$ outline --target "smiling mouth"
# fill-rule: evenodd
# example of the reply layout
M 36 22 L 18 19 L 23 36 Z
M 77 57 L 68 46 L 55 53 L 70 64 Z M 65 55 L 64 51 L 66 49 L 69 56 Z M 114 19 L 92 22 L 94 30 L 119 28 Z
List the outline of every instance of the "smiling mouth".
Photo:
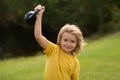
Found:
M 66 49 L 71 49 L 71 47 L 67 47 L 65 46 Z

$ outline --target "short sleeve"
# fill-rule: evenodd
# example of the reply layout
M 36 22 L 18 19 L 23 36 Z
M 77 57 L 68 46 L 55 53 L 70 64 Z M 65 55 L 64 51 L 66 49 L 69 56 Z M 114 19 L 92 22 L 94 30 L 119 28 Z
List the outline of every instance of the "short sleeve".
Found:
M 53 53 L 52 52 L 55 48 L 56 44 L 53 43 L 49 41 L 48 44 L 48 46 L 42 51 L 48 56 L 49 56 Z

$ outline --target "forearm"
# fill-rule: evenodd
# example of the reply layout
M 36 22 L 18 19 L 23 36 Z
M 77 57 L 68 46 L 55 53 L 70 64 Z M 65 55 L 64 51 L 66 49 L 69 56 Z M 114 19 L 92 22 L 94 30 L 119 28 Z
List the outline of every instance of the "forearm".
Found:
M 42 18 L 45 8 L 44 6 L 40 5 L 39 5 L 35 7 L 35 10 L 39 10 L 38 14 L 36 14 L 36 20 L 35 24 L 34 33 L 36 39 L 40 39 L 42 36 Z
M 36 20 L 34 30 L 34 34 L 36 39 L 40 39 L 38 38 L 42 37 L 42 16 L 38 14 L 36 17 Z

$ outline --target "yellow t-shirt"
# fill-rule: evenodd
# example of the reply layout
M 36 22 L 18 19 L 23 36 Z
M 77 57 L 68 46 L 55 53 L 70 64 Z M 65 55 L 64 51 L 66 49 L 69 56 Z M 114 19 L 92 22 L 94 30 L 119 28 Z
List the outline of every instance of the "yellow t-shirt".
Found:
M 79 80 L 79 73 L 80 67 L 78 59 L 74 56 L 72 55 L 70 55 L 61 50 L 59 46 L 50 42 L 49 43 L 47 47 L 44 51 L 44 53 L 45 53 L 47 57 L 45 70 L 44 79 L 45 80 Z

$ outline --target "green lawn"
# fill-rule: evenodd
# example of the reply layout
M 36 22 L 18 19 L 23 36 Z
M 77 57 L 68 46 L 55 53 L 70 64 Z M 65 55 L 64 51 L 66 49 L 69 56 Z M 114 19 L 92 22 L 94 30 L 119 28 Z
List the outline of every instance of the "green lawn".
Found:
M 81 68 L 80 75 L 80 80 L 119 80 L 120 78 L 120 43 L 120 33 L 116 33 L 108 36 L 105 36 L 96 40 L 88 41 L 87 45 L 84 48 L 82 52 L 78 57 L 80 61 Z M 0 80 L 42 80 L 43 75 L 44 71 L 45 61 L 45 56 L 35 56 L 37 57 L 20 58 L 16 59 L 12 59 L 1 61 L 0 62 Z
M 42 80 L 44 69 L 45 61 L 45 57 L 43 56 L 36 56 L 38 57 L 34 57 L 24 58 L 14 59 L 2 61 L 0 63 L 0 80 Z
M 120 33 L 118 33 L 108 36 L 103 37 L 105 38 L 100 38 L 99 40 L 95 40 L 87 44 L 87 46 L 85 46 L 83 51 L 81 55 L 80 54 L 79 59 L 81 63 L 81 71 L 80 80 L 119 80 L 120 78 L 120 61 L 119 63 L 120 59 Z

